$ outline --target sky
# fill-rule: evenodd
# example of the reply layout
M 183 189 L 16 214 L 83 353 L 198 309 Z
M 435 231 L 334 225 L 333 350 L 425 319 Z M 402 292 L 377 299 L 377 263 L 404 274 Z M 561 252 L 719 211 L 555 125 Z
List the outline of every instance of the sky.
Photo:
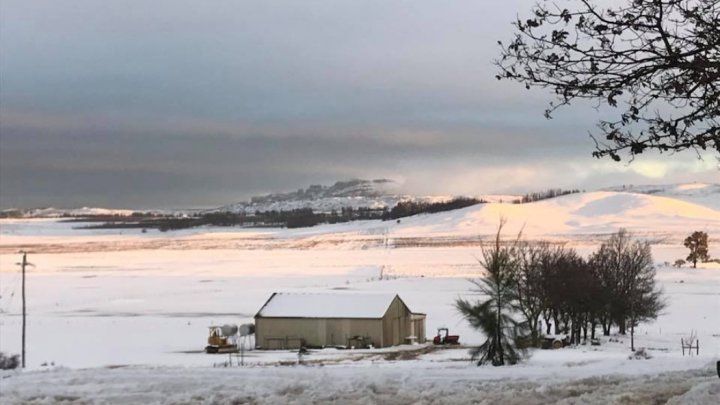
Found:
M 327 0 L 311 1 L 53 0 L 0 0 L 0 207 L 95 206 L 118 208 L 179 208 L 219 206 L 255 195 L 356 178 L 391 178 L 410 193 L 473 195 L 535 191 L 551 187 L 591 189 L 613 185 L 720 181 L 717 157 L 689 152 L 669 156 L 642 155 L 631 164 L 595 159 L 589 133 L 602 113 L 586 106 L 572 106 L 546 120 L 542 115 L 550 94 L 541 90 L 526 91 L 521 84 L 496 80 L 493 62 L 500 51 L 496 41 L 512 38 L 512 20 L 528 11 L 528 1 Z

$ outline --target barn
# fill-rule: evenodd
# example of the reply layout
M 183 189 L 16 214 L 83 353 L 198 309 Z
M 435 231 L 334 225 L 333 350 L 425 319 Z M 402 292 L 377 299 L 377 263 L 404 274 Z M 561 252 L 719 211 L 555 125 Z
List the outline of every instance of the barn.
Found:
M 380 294 L 336 293 L 283 293 L 272 294 L 255 316 L 255 327 L 256 347 L 263 349 L 292 349 L 302 347 L 333 347 L 337 346 L 352 347 L 385 347 L 414 342 L 425 343 L 425 314 L 412 312 L 398 295 Z

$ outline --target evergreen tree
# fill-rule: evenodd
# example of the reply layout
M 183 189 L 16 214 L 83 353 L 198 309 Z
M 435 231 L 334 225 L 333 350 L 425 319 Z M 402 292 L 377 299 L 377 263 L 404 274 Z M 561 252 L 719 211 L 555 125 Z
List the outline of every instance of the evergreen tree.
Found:
M 507 364 L 515 364 L 520 361 L 524 354 L 522 350 L 517 347 L 518 334 L 525 326 L 512 317 L 517 300 L 514 278 L 519 261 L 518 256 L 518 240 L 509 245 L 502 245 L 501 240 L 501 232 L 505 222 L 501 220 L 493 247 L 482 249 L 482 258 L 478 260 L 487 273 L 483 279 L 471 281 L 477 288 L 477 292 L 488 297 L 486 300 L 472 302 L 462 299 L 456 300 L 456 308 L 470 324 L 474 328 L 482 332 L 486 337 L 486 341 L 480 346 L 471 350 L 472 359 L 479 365 L 489 362 L 496 367 Z

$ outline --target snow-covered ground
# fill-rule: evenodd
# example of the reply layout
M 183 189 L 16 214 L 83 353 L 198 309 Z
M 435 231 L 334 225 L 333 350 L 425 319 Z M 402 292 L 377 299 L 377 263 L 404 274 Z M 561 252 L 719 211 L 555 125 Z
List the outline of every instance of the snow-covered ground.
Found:
M 686 183 L 684 184 L 658 185 L 634 185 L 614 187 L 608 188 L 609 191 L 620 191 L 638 193 L 661 196 L 675 198 L 709 207 L 720 211 L 720 184 L 702 183 Z
M 351 250 L 384 247 L 386 239 L 394 247 L 410 247 L 427 246 L 438 247 L 477 246 L 480 241 L 493 235 L 501 217 L 507 219 L 507 232 L 521 232 L 529 239 L 542 239 L 574 243 L 596 243 L 622 227 L 653 242 L 679 246 L 686 235 L 695 230 L 707 231 L 712 242 L 720 240 L 720 211 L 709 207 L 672 198 L 642 194 L 606 191 L 574 194 L 528 204 L 489 203 L 430 215 L 419 215 L 395 221 L 360 221 L 295 229 L 197 228 L 165 233 L 151 230 L 143 234 L 140 229 L 117 230 L 82 230 L 83 223 L 64 223 L 49 219 L 17 220 L 1 220 L 0 229 L 0 253 L 11 253 L 23 249 L 41 253 L 104 251 L 148 249 L 312 249 L 344 249 Z
M 252 268 L 240 259 L 237 267 L 226 265 L 235 261 L 232 256 L 219 251 L 172 252 L 163 256 L 149 250 L 144 256 L 130 258 L 131 252 L 60 255 L 38 255 L 30 258 L 37 266 L 28 276 L 29 323 L 28 328 L 29 368 L 40 368 L 44 362 L 76 368 L 123 364 L 210 365 L 218 361 L 216 357 L 198 353 L 204 346 L 208 326 L 213 324 L 249 322 L 273 291 L 310 292 L 373 292 L 398 293 L 413 311 L 428 313 L 427 328 L 430 334 L 439 326 L 447 326 L 467 344 L 477 343 L 483 338 L 466 325 L 453 309 L 454 298 L 470 295 L 466 277 L 423 277 L 407 274 L 391 280 L 378 281 L 379 268 L 371 265 L 372 255 L 352 258 L 347 265 L 327 266 L 331 252 L 317 255 L 312 251 L 255 252 L 250 260 L 258 260 Z M 654 323 L 638 327 L 637 345 L 649 348 L 658 357 L 680 357 L 678 340 L 695 328 L 703 345 L 700 360 L 706 361 L 720 355 L 720 268 L 676 269 L 662 267 L 657 277 L 669 300 L 668 312 Z M 0 351 L 19 353 L 20 322 L 17 272 L 1 272 L 0 279 L 3 293 L 0 338 Z M 424 269 L 423 257 L 454 253 L 474 260 L 469 251 L 428 252 L 431 249 L 414 249 L 415 262 L 409 256 L 404 259 L 406 266 Z M 623 345 L 610 345 L 619 358 L 626 356 L 629 342 L 623 337 Z M 200 262 L 214 259 L 219 260 L 215 268 L 201 267 Z M 259 356 L 257 362 L 275 362 L 277 355 Z M 336 260 L 341 261 L 345 252 L 335 253 Z M 461 275 L 470 275 L 469 269 L 462 269 Z M 361 259 L 369 261 L 364 265 L 358 265 Z
M 460 363 L 450 366 L 418 360 L 412 361 L 314 366 L 221 368 L 137 367 L 107 369 L 61 370 L 30 373 L 3 380 L 3 403 L 46 404 L 50 403 L 147 404 L 309 404 L 313 403 L 362 404 L 599 404 L 682 404 L 691 405 L 716 404 L 720 394 L 720 382 L 709 365 L 696 370 L 661 372 L 645 375 L 621 373 L 585 377 L 557 378 L 549 368 L 538 377 L 501 376 L 524 371 L 511 366 L 505 370 L 469 367 Z
M 555 403 L 712 403 L 720 394 L 720 384 L 712 369 L 720 356 L 720 264 L 705 263 L 698 270 L 663 265 L 687 254 L 680 240 L 694 230 L 705 230 L 711 237 L 711 255 L 719 256 L 720 212 L 704 206 L 664 197 L 616 192 L 599 192 L 572 195 L 525 205 L 488 204 L 440 214 L 418 216 L 395 222 L 368 221 L 295 230 L 197 229 L 168 233 L 153 232 L 72 230 L 73 224 L 41 219 L 0 220 L 0 351 L 18 354 L 20 347 L 19 249 L 31 250 L 28 280 L 28 372 L 3 372 L 0 381 L 0 402 L 5 403 L 252 403 L 356 402 L 361 403 Z M 508 237 L 523 228 L 528 238 L 567 242 L 586 255 L 609 233 L 622 226 L 653 242 L 653 254 L 658 266 L 658 281 L 668 297 L 668 308 L 657 321 L 639 326 L 635 345 L 646 348 L 653 358 L 630 361 L 628 337 L 602 338 L 602 345 L 533 352 L 523 365 L 501 368 L 472 366 L 465 347 L 445 350 L 411 346 L 396 349 L 315 351 L 307 356 L 307 366 L 284 366 L 296 361 L 296 353 L 281 351 L 249 351 L 246 368 L 215 368 L 229 357 L 202 353 L 209 324 L 248 323 L 273 291 L 398 293 L 413 311 L 427 313 L 428 334 L 443 325 L 461 336 L 461 343 L 472 346 L 483 339 L 456 314 L 452 304 L 456 298 L 471 295 L 467 278 L 479 276 L 479 243 L 493 233 L 501 215 L 508 218 Z M 679 340 L 696 330 L 701 346 L 700 356 L 682 356 Z M 391 279 L 378 280 L 381 270 Z

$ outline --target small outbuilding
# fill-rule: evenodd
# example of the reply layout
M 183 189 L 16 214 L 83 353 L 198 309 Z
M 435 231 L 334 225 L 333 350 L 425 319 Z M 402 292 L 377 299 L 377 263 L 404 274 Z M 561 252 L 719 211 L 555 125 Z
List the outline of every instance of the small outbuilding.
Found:
M 273 293 L 255 316 L 255 325 L 256 347 L 264 349 L 295 349 L 301 347 L 385 347 L 414 342 L 425 343 L 425 314 L 412 312 L 397 294 L 317 293 Z

